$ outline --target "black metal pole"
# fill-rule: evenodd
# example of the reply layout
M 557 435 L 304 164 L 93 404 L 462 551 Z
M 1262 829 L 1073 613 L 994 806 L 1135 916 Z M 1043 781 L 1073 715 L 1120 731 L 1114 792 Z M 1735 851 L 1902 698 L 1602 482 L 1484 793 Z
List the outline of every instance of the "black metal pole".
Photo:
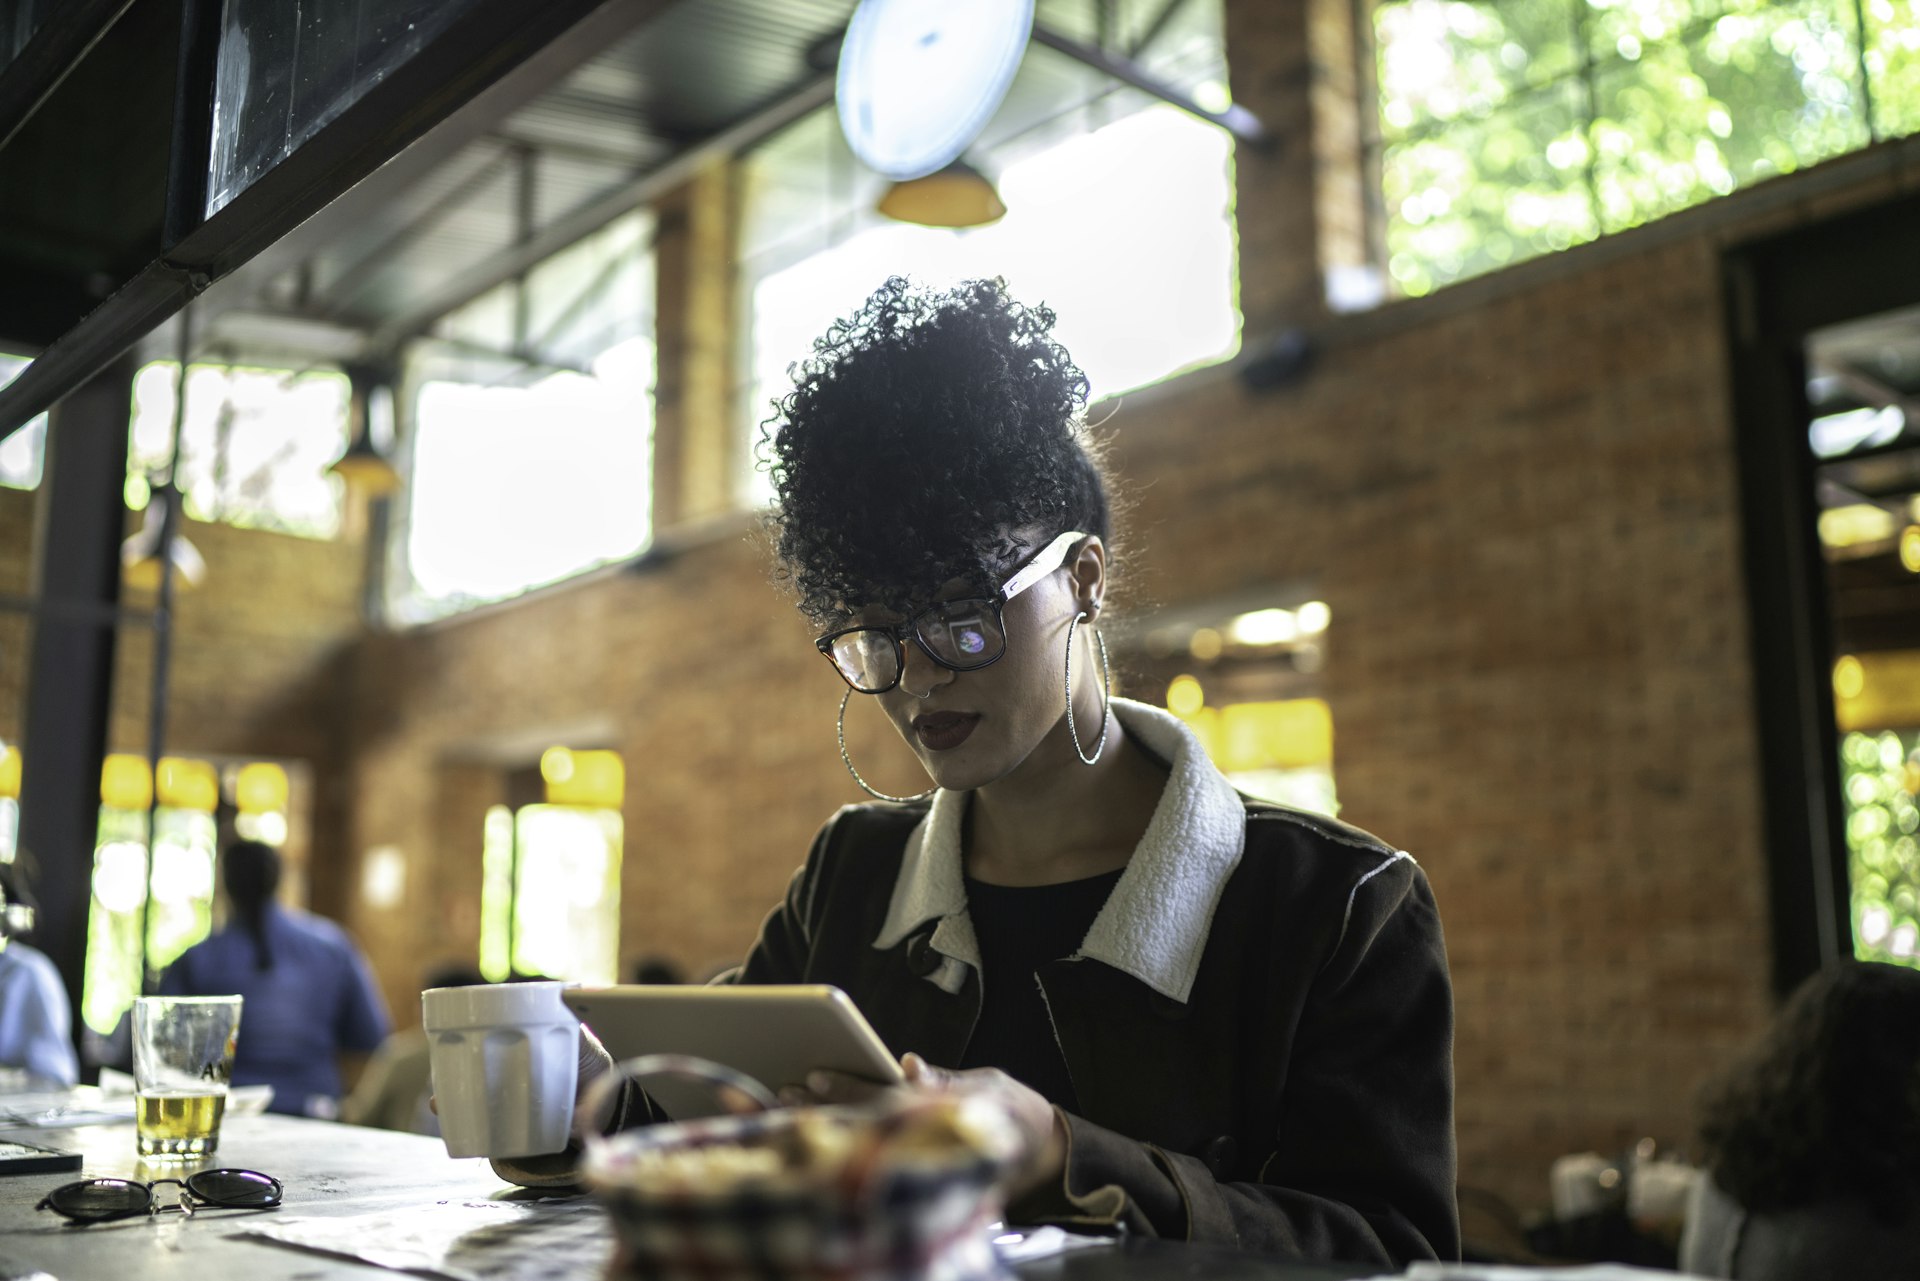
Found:
M 124 494 L 133 361 L 117 360 L 55 406 L 49 426 L 45 474 L 36 505 L 32 639 L 25 702 L 19 848 L 37 862 L 39 918 L 34 939 L 58 967 L 77 1016 L 82 1012 L 94 852 L 98 834 L 100 772 L 106 748 L 117 632 L 111 623 L 120 594 L 120 543 L 125 519 Z M 83 1018 L 75 1017 L 76 1042 L 82 1042 Z
M 161 526 L 154 554 L 161 569 L 152 621 L 152 654 L 147 745 L 147 761 L 152 787 L 146 819 L 146 876 L 139 916 L 139 948 L 142 985 L 144 991 L 159 977 L 150 972 L 150 917 L 157 849 L 157 816 L 160 805 L 160 763 L 165 747 L 171 640 L 171 619 L 176 577 L 171 556 L 179 522 L 183 516 L 183 499 L 177 481 L 187 401 L 187 385 L 192 345 L 192 306 L 179 315 L 177 351 L 178 371 L 169 455 L 165 483 L 153 490 L 153 501 L 161 503 Z

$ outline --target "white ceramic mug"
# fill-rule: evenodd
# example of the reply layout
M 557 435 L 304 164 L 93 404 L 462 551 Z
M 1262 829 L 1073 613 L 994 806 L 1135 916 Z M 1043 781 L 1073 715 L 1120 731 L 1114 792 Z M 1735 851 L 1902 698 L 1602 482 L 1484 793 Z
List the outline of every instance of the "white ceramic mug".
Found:
M 450 1157 L 521 1157 L 560 1152 L 568 1143 L 577 1074 L 579 1021 L 562 1003 L 559 981 L 427 989 L 422 992 L 422 1026 L 429 1040 L 432 1082 L 443 1139 Z

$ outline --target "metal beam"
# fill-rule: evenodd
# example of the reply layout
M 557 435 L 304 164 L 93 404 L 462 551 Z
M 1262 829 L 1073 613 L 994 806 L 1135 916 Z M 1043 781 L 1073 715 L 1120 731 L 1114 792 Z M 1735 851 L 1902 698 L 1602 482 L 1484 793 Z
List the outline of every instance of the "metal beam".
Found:
M 0 395 L 0 437 L 6 436 L 75 387 L 220 278 L 287 234 L 596 9 L 602 0 L 557 0 L 530 6 L 519 0 L 478 0 L 405 64 L 404 71 L 376 83 L 300 147 L 264 173 L 217 212 L 138 271 L 89 315 L 55 342 Z
M 66 0 L 48 16 L 17 56 L 0 68 L 0 150 L 4 148 L 128 8 L 133 0 Z
M 1233 104 L 1223 112 L 1209 111 L 1180 90 L 1168 84 L 1132 60 L 1074 39 L 1036 22 L 1032 34 L 1033 41 L 1063 54 L 1229 131 L 1240 141 L 1257 147 L 1273 143 L 1274 137 L 1256 116 L 1242 107 Z
M 422 333 L 440 317 L 505 282 L 517 278 L 532 267 L 687 180 L 716 159 L 735 154 L 833 100 L 834 76 L 828 73 L 810 80 L 789 94 L 680 152 L 660 167 L 636 175 L 613 191 L 588 201 L 551 222 L 526 241 L 499 252 L 420 301 L 414 307 L 382 324 L 367 340 L 369 354 L 389 352 L 408 339 Z

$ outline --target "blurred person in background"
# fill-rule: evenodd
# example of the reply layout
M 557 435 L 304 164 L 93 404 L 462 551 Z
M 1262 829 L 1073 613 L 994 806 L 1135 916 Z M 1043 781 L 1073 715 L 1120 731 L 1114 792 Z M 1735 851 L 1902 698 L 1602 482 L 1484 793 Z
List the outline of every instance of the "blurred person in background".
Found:
M 71 1006 L 61 975 L 48 957 L 19 939 L 31 933 L 36 906 L 27 888 L 23 853 L 10 865 L 0 864 L 0 1066 L 23 1070 L 32 1080 L 29 1084 L 71 1087 L 78 1082 L 78 1061 L 73 1042 Z
M 631 969 L 632 983 L 644 985 L 681 985 L 687 982 L 685 971 L 679 964 L 669 957 L 658 955 L 645 955 L 634 961 Z
M 1680 1267 L 1687 1273 L 1752 1281 L 1806 1281 L 1842 1277 L 1867 1281 L 1920 1276 L 1920 971 L 1879 963 L 1849 961 L 1826 968 L 1797 988 L 1755 1049 L 1706 1088 L 1700 1128 L 1707 1177 L 1698 1180 L 1681 1244 Z
M 1114 529 L 1104 471 L 1084 421 L 1088 381 L 1052 335 L 1053 312 L 1015 302 L 996 279 L 925 291 L 895 277 L 816 341 L 768 431 L 777 565 L 843 686 L 839 751 L 855 782 L 877 798 L 833 815 L 731 982 L 835 984 L 845 990 L 903 1065 L 906 1097 L 967 1093 L 1001 1107 L 1023 1134 L 1023 1156 L 1008 1182 L 1008 1220 L 1234 1245 L 1278 1255 L 1388 1264 L 1459 1255 L 1453 1122 L 1451 989 L 1439 919 L 1424 873 L 1407 853 L 1349 825 L 1239 795 L 1178 717 L 1113 695 L 1097 630 L 1112 582 Z M 889 797 L 865 783 L 848 752 L 843 720 L 854 702 L 890 722 L 932 785 L 919 796 Z M 879 1087 L 820 1072 L 782 1096 L 792 1106 L 861 1101 Z M 626 1090 L 620 1120 L 654 1120 L 645 1095 Z
M 221 863 L 230 916 L 225 926 L 181 955 L 160 979 L 160 995 L 242 995 L 244 1001 L 232 1080 L 234 1085 L 267 1084 L 274 1088 L 271 1111 L 327 1119 L 338 1117 L 342 1088 L 340 1056 L 372 1053 L 390 1031 L 386 1009 L 364 958 L 345 932 L 332 921 L 274 901 L 282 870 L 278 853 L 261 842 L 242 840 L 229 844 Z
M 432 1092 L 429 1039 L 418 1025 L 396 1031 L 381 1043 L 342 1106 L 339 1119 L 351 1124 L 431 1135 L 440 1134 L 438 1118 L 429 1105 Z M 485 985 L 486 979 L 471 965 L 451 964 L 427 972 L 422 979 L 423 989 Z

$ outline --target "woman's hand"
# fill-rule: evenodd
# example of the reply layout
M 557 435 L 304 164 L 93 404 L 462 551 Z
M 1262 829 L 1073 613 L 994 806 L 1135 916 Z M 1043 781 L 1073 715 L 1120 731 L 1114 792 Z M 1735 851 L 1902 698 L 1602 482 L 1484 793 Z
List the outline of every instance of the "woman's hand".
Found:
M 782 1103 L 791 1106 L 868 1103 L 888 1092 L 898 1090 L 916 1094 L 965 1093 L 989 1099 L 1012 1119 L 1021 1137 L 1022 1157 L 1007 1178 L 1007 1193 L 1014 1200 L 1050 1182 L 1057 1182 L 1064 1173 L 1067 1145 L 1065 1127 L 1054 1106 L 1034 1090 L 996 1068 L 953 1070 L 935 1067 L 913 1052 L 901 1059 L 905 1083 L 888 1087 L 837 1072 L 817 1071 L 810 1073 L 804 1085 L 790 1085 L 779 1092 Z
M 597 1109 L 598 1115 L 590 1117 L 582 1115 L 588 1104 L 590 1088 L 613 1071 L 614 1061 L 610 1053 L 586 1024 L 582 1023 L 579 1028 L 575 1094 L 576 1110 L 573 1127 L 576 1134 L 590 1130 L 604 1131 L 612 1118 L 611 1114 L 618 1101 L 618 1092 L 610 1092 Z

